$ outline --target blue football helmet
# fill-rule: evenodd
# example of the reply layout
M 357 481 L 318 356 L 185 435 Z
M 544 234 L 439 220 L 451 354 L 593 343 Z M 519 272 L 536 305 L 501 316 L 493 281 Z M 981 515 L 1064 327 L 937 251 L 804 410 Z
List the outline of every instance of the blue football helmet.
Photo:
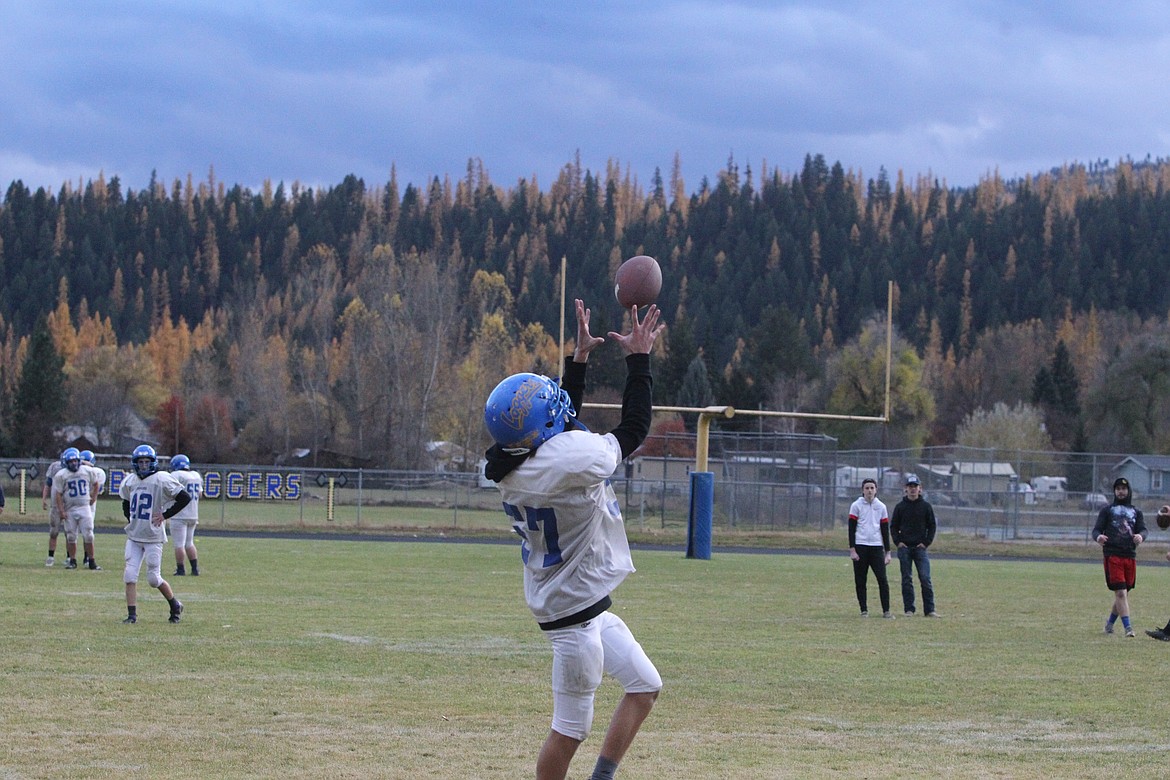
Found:
M 62 452 L 61 459 L 62 464 L 71 472 L 77 472 L 81 463 L 81 455 L 79 450 L 74 447 L 70 447 Z
M 158 463 L 156 451 L 149 445 L 143 444 L 134 449 L 131 460 L 135 472 L 139 478 L 146 478 L 157 471 Z
M 90 450 L 82 450 L 80 453 L 80 459 L 82 462 L 92 466 L 95 465 L 95 454 Z
M 508 454 L 523 454 L 533 450 L 553 436 L 564 431 L 568 420 L 576 415 L 566 392 L 553 380 L 547 377 L 530 373 L 519 373 L 508 377 L 498 384 L 486 401 L 484 415 L 485 423 L 494 441 Z
M 186 455 L 178 454 L 171 458 L 170 463 L 170 470 L 173 471 L 186 470 L 190 468 L 190 460 Z

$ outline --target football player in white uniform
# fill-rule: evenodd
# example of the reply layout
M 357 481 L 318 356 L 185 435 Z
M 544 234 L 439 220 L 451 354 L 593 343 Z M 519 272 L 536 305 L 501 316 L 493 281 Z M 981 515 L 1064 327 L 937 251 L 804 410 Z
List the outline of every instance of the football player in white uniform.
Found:
M 105 488 L 107 477 L 106 471 L 96 465 L 96 461 L 95 454 L 90 450 L 81 450 L 80 457 L 83 465 L 87 465 L 92 469 L 95 474 L 95 481 L 96 489 L 93 494 L 92 499 L 92 508 L 96 517 L 96 499 L 105 492 Z M 87 555 L 82 565 L 88 565 L 92 559 Z
M 57 471 L 53 478 L 52 497 L 64 522 L 67 553 L 66 569 L 77 569 L 76 551 L 78 536 L 82 539 L 86 566 L 92 570 L 101 570 L 94 559 L 94 504 L 100 490 L 99 475 L 94 468 L 82 462 L 79 449 L 71 447 L 66 449 L 62 455 L 65 468 Z
M 42 509 L 47 510 L 49 519 L 49 533 L 48 556 L 45 562 L 45 567 L 52 567 L 55 562 L 55 554 L 59 533 L 62 527 L 62 517 L 52 493 L 53 478 L 64 466 L 63 458 L 64 452 L 62 456 L 50 463 L 46 469 L 45 480 L 42 495 Z
M 176 566 L 174 576 L 185 576 L 185 561 L 191 563 L 191 576 L 199 576 L 198 555 L 194 542 L 195 531 L 198 523 L 198 503 L 202 493 L 203 485 L 201 474 L 191 469 L 190 460 L 186 455 L 179 454 L 172 457 L 170 464 L 171 474 L 183 483 L 190 498 L 189 503 L 180 511 L 171 517 L 171 530 Z
M 620 424 L 606 435 L 591 433 L 575 418 L 583 396 L 586 363 L 589 353 L 605 340 L 589 334 L 589 310 L 576 299 L 577 343 L 571 360 L 566 359 L 563 390 L 554 380 L 533 374 L 516 374 L 499 383 L 485 404 L 485 421 L 495 443 L 487 452 L 486 476 L 498 484 L 505 510 L 521 540 L 525 596 L 529 608 L 552 645 L 553 714 L 551 728 L 537 759 L 537 780 L 561 780 L 592 725 L 595 693 L 605 672 L 618 679 L 625 692 L 612 716 L 591 779 L 610 780 L 652 707 L 663 684 L 658 671 L 621 618 L 610 612 L 611 593 L 634 569 L 618 501 L 608 480 L 623 460 L 636 450 L 649 432 L 652 410 L 652 379 L 649 354 L 662 328 L 659 309 L 652 304 L 640 322 L 636 306 L 631 309 L 632 326 L 630 334 L 608 333 L 626 353 L 627 373 Z
M 81 450 L 80 455 L 82 463 L 91 467 L 98 476 L 100 487 L 96 494 L 100 496 L 105 491 L 105 487 L 107 476 L 105 470 L 97 466 L 95 455 L 91 450 Z
M 147 581 L 150 586 L 158 589 L 170 605 L 169 622 L 178 624 L 184 605 L 176 598 L 170 585 L 161 575 L 162 549 L 166 541 L 165 521 L 180 511 L 190 500 L 183 483 L 167 472 L 158 471 L 158 461 L 154 448 L 145 444 L 137 447 L 132 454 L 133 473 L 126 476 L 120 487 L 123 513 L 127 520 L 126 533 L 124 580 L 128 614 L 123 623 L 137 623 L 137 582 L 144 559 L 147 567 Z M 173 501 L 172 505 L 163 512 L 163 507 Z

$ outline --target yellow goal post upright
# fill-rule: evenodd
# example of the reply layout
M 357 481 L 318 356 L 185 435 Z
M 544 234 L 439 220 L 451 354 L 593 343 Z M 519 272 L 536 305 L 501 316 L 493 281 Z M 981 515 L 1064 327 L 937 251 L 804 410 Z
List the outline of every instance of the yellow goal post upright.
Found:
M 732 406 L 716 405 L 704 407 L 654 406 L 653 412 L 698 413 L 695 468 L 690 475 L 690 497 L 688 513 L 687 558 L 706 559 L 711 558 L 714 498 L 714 473 L 708 470 L 709 434 L 711 422 L 721 417 L 729 419 L 737 415 L 765 417 L 782 417 L 804 419 L 888 423 L 890 418 L 891 398 L 893 281 L 888 281 L 887 293 L 885 397 L 882 416 L 876 416 L 761 410 L 737 410 Z M 562 258 L 561 352 L 564 353 L 565 292 L 564 283 L 565 262 Z M 586 408 L 621 410 L 621 404 L 587 403 L 581 405 Z

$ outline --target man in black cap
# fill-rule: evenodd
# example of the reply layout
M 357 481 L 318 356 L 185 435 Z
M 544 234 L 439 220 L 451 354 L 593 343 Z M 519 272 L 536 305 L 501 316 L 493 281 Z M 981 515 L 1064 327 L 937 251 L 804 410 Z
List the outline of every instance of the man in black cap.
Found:
M 1104 629 L 1105 634 L 1114 634 L 1114 624 L 1119 616 L 1122 620 L 1126 637 L 1135 637 L 1130 618 L 1127 592 L 1135 587 L 1136 569 L 1136 548 L 1143 540 L 1147 531 L 1142 512 L 1131 505 L 1132 496 L 1130 486 L 1126 478 L 1118 477 L 1113 484 L 1114 502 L 1100 510 L 1092 535 L 1103 548 L 1106 585 L 1114 594 L 1113 604 Z
M 937 523 L 931 504 L 921 497 L 921 486 L 917 475 L 910 474 L 905 482 L 905 496 L 894 508 L 890 523 L 891 539 L 896 546 L 900 565 L 902 592 L 905 616 L 915 615 L 915 597 L 913 575 L 916 566 L 921 587 L 924 613 L 928 617 L 940 617 L 935 609 L 934 594 L 927 550 L 935 538 Z

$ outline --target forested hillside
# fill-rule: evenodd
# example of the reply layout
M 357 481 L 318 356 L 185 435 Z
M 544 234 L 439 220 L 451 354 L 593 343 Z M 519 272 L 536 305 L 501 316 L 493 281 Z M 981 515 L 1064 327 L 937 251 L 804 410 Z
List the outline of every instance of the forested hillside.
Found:
M 1164 335 L 1170 299 L 1170 163 L 1125 164 L 1105 170 L 1076 166 L 1015 183 L 991 176 L 972 188 L 948 188 L 934 179 L 870 178 L 810 155 L 799 172 L 728 168 L 690 188 L 677 173 L 641 183 L 615 165 L 596 173 L 570 162 L 547 188 L 532 180 L 499 187 L 471 160 L 462 179 L 370 185 L 353 177 L 324 189 L 265 183 L 258 192 L 208 178 L 128 189 L 115 177 L 31 191 L 19 181 L 7 187 L 0 214 L 0 443 L 7 454 L 47 454 L 57 446 L 42 431 L 72 424 L 116 433 L 130 407 L 154 423 L 165 450 L 182 449 L 198 460 L 271 459 L 300 446 L 336 458 L 406 467 L 422 464 L 426 441 L 447 438 L 477 451 L 484 443 L 479 415 L 486 392 L 508 371 L 559 373 L 561 258 L 567 259 L 566 292 L 593 307 L 595 333 L 622 326 L 611 288 L 615 266 L 634 253 L 655 255 L 665 271 L 661 305 L 669 328 L 658 361 L 658 403 L 867 414 L 880 414 L 887 281 L 894 282 L 896 351 L 894 420 L 882 441 L 893 446 L 946 443 L 973 429 L 963 423 L 980 410 L 1037 408 L 1052 447 L 1169 448 L 1170 343 Z M 59 411 L 37 409 L 32 373 L 57 359 L 65 399 Z M 605 350 L 591 371 L 595 400 L 616 399 L 622 371 L 616 350 Z M 847 445 L 877 442 L 875 426 L 820 425 Z

